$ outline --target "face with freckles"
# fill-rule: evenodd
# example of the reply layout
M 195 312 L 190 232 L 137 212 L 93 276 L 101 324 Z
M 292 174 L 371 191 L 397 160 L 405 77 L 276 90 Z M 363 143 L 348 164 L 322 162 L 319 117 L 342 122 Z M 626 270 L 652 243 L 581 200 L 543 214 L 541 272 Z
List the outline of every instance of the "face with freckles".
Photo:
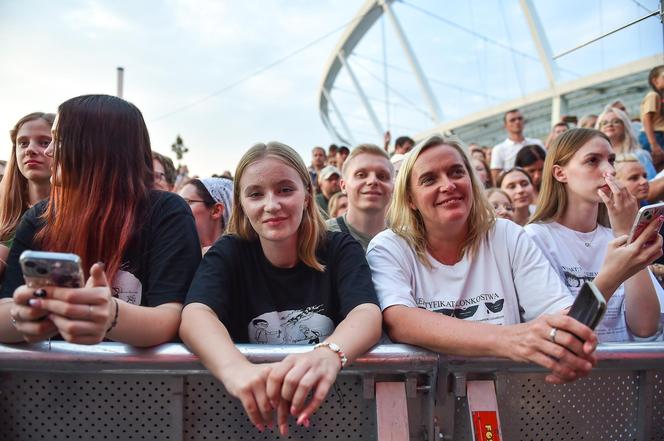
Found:
M 306 205 L 309 201 L 305 186 L 297 171 L 275 156 L 268 155 L 247 166 L 240 179 L 240 204 L 252 227 L 257 234 L 262 244 L 266 242 L 273 242 L 296 241 Z
M 472 184 L 469 172 L 459 152 L 451 146 L 443 144 L 427 148 L 421 152 L 414 164 L 409 178 L 410 196 L 410 207 L 420 213 L 427 231 L 438 228 L 445 228 L 466 223 L 472 206 Z

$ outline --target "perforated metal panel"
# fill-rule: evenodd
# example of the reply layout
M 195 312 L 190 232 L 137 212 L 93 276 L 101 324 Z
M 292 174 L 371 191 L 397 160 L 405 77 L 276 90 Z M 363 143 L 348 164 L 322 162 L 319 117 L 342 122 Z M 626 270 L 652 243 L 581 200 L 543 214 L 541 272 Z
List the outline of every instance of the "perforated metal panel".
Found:
M 651 441 L 659 441 L 664 440 L 664 371 L 656 371 L 654 374 L 654 378 L 652 394 L 652 432 Z
M 518 374 L 502 375 L 497 378 L 496 386 L 504 439 L 536 440 L 602 440 L 615 440 L 624 441 L 636 439 L 638 399 L 638 375 L 634 372 L 609 371 L 611 372 L 596 372 L 569 385 L 551 385 L 544 382 L 544 375 Z
M 269 429 L 261 433 L 250 423 L 239 400 L 230 397 L 221 384 L 209 376 L 192 376 L 185 379 L 184 436 L 186 440 L 272 440 L 279 437 Z M 312 418 L 309 430 L 292 424 L 289 428 L 289 435 L 286 439 L 299 440 L 376 440 L 376 422 L 375 401 L 362 399 L 362 382 L 360 377 L 338 377 L 336 387 L 331 391 L 324 403 Z
M 3 441 L 42 440 L 159 440 L 175 441 L 181 439 L 182 404 L 181 400 L 182 378 L 159 375 L 109 375 L 105 376 L 80 374 L 75 375 L 34 373 L 1 373 L 0 378 L 0 437 Z

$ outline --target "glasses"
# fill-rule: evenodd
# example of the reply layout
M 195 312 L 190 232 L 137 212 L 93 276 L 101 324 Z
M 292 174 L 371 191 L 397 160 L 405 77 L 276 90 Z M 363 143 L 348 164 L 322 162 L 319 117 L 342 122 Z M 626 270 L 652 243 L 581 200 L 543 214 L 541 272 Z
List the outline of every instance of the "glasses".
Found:
M 161 172 L 156 172 L 156 170 L 153 174 L 154 178 L 154 180 L 159 182 L 167 180 L 166 179 L 166 177 L 165 173 Z
M 612 120 L 604 120 L 600 122 L 600 126 L 603 127 L 610 125 L 623 125 L 623 121 L 618 119 L 614 119 Z
M 492 205 L 493 209 L 497 211 L 502 208 L 505 211 L 510 212 L 514 211 L 514 209 L 512 205 L 507 204 L 503 204 L 493 203 Z
M 184 198 L 185 202 L 189 205 L 191 205 L 193 203 L 205 203 L 205 201 L 201 200 L 195 200 Z

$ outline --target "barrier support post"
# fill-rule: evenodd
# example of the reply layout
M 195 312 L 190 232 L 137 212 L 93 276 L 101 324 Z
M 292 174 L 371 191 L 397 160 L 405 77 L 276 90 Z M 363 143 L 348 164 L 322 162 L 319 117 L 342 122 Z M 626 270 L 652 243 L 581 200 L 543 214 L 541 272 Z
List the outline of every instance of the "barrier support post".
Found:
M 378 382 L 375 384 L 376 394 L 376 407 L 377 417 L 376 419 L 378 440 L 384 441 L 406 441 L 410 440 L 406 391 L 405 383 L 401 382 Z

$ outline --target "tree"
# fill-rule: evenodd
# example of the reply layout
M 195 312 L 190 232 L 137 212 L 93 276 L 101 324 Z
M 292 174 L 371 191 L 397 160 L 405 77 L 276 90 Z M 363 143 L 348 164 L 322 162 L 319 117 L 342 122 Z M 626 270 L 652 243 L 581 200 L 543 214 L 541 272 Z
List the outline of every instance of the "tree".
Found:
M 180 135 L 178 134 L 175 141 L 171 146 L 172 151 L 174 152 L 178 161 L 182 160 L 184 155 L 189 151 L 188 147 L 186 147 Z

